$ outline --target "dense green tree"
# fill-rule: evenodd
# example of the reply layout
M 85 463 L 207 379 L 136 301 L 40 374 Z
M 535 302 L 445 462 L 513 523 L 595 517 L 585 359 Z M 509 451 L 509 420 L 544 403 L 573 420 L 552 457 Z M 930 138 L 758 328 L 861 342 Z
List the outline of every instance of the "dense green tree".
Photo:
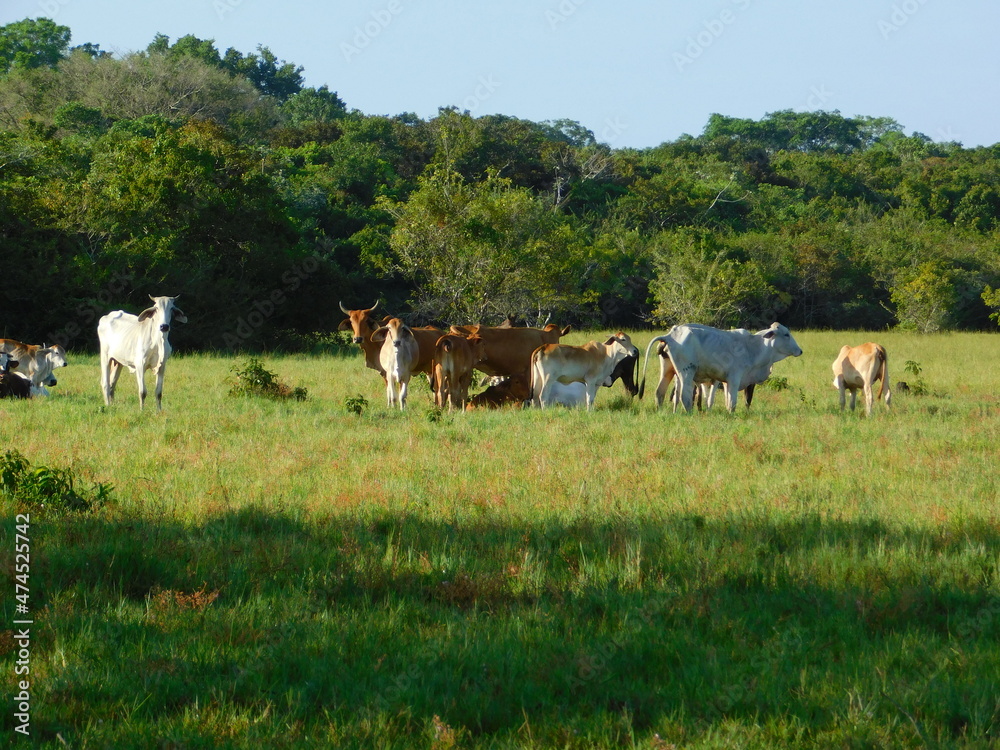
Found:
M 26 19 L 0 27 L 0 74 L 5 74 L 16 69 L 32 69 L 42 67 L 55 67 L 68 50 L 71 32 L 68 27 L 62 26 L 47 18 Z

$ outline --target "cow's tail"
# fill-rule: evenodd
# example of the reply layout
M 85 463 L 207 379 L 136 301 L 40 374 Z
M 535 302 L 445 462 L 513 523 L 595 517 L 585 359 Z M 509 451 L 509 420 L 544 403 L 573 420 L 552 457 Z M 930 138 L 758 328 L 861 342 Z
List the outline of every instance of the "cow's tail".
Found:
M 644 393 L 646 374 L 646 368 L 648 364 L 649 351 L 655 342 L 661 341 L 665 342 L 667 337 L 664 335 L 652 339 L 647 346 L 643 363 L 642 376 L 639 387 L 638 393 L 638 397 L 640 400 L 644 397 Z M 636 368 L 638 368 L 638 362 L 636 362 Z
M 891 388 L 889 384 L 889 374 L 888 369 L 887 354 L 884 348 L 879 346 L 878 352 L 880 361 L 880 367 L 879 371 L 880 379 L 880 389 L 878 397 L 880 401 L 885 393 L 885 400 L 886 406 L 889 406 L 891 401 Z

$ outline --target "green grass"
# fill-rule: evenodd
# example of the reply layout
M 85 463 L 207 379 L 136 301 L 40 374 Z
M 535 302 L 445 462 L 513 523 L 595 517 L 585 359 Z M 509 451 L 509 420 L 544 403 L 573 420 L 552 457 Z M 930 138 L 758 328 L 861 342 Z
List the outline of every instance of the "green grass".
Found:
M 789 387 L 758 390 L 751 412 L 676 415 L 602 388 L 594 413 L 567 410 L 437 413 L 424 382 L 414 381 L 406 413 L 386 409 L 382 381 L 356 357 L 264 356 L 264 367 L 309 392 L 305 402 L 229 397 L 234 357 L 178 356 L 168 364 L 163 413 L 139 412 L 134 380 L 123 374 L 116 405 L 102 406 L 96 357 L 72 356 L 49 400 L 0 404 L 0 449 L 16 448 L 34 465 L 70 470 L 78 487 L 114 485 L 110 498 L 82 513 L 6 499 L 0 542 L 13 560 L 15 513 L 31 510 L 32 739 L 49 747 L 597 747 L 991 747 L 1000 733 L 1000 528 L 995 467 L 1000 426 L 1000 336 L 797 332 L 805 354 L 774 367 Z M 886 345 L 893 383 L 909 360 L 919 363 L 927 395 L 895 393 L 892 412 L 840 414 L 829 368 L 842 343 Z M 4 687 L 15 693 L 13 638 L 0 631 Z M 4 595 L 3 623 L 15 620 L 12 596 Z M 13 715 L 6 711 L 0 731 L 12 737 Z M 12 563 L 2 585 L 14 593 Z M 651 334 L 633 336 L 643 349 Z

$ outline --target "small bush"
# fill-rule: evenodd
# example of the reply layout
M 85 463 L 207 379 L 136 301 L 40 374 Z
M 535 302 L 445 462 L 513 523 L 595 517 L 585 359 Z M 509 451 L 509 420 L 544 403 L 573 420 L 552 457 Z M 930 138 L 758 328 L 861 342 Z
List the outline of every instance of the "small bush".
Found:
M 360 416 L 369 405 L 368 400 L 361 394 L 353 397 L 347 397 L 344 402 L 345 408 L 349 412 Z
M 920 376 L 922 368 L 918 362 L 911 360 L 907 360 L 904 365 L 904 371 L 911 374 L 915 379 L 908 383 L 907 391 L 918 396 L 928 394 L 928 389 L 924 381 Z
M 15 501 L 34 508 L 86 512 L 107 502 L 111 497 L 112 485 L 97 483 L 89 490 L 78 490 L 75 485 L 75 479 L 72 471 L 41 466 L 32 468 L 28 460 L 18 452 L 7 450 L 0 459 L 0 491 Z
M 251 358 L 241 365 L 234 365 L 232 369 L 235 377 L 235 381 L 229 391 L 229 396 L 255 396 L 276 399 L 292 399 L 303 402 L 308 396 L 307 388 L 297 387 L 293 388 L 280 381 L 276 374 L 266 369 L 261 361 L 255 358 Z

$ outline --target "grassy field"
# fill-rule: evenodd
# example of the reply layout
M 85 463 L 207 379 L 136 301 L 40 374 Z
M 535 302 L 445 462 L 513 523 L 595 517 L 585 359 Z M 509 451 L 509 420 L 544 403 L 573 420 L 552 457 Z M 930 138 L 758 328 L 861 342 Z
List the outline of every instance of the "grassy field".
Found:
M 0 634 L 4 689 L 16 695 L 15 516 L 30 512 L 30 741 L 58 748 L 331 747 L 993 747 L 1000 742 L 1000 517 L 996 466 L 1000 436 L 1000 335 L 795 332 L 805 355 L 774 367 L 785 388 L 759 387 L 751 411 L 674 414 L 603 388 L 593 413 L 565 409 L 439 414 L 424 383 L 415 382 L 405 414 L 386 409 L 382 381 L 355 356 L 264 356 L 263 363 L 291 385 L 308 387 L 309 400 L 281 402 L 227 396 L 232 367 L 244 358 L 179 354 L 168 364 L 163 413 L 139 412 L 134 380 L 124 374 L 115 406 L 101 403 L 97 358 L 72 354 L 49 400 L 0 404 L 0 452 L 15 448 L 33 465 L 71 470 L 78 488 L 113 484 L 109 500 L 83 513 L 2 497 L 5 596 Z M 871 418 L 839 411 L 830 366 L 841 345 L 875 339 L 888 348 L 892 380 L 911 384 Z M 10 702 L 2 717 L 3 742 L 19 736 Z M 357 415 L 346 404 L 359 395 L 369 402 Z M 651 333 L 632 336 L 643 350 Z M 598 337 L 572 334 L 570 344 Z

